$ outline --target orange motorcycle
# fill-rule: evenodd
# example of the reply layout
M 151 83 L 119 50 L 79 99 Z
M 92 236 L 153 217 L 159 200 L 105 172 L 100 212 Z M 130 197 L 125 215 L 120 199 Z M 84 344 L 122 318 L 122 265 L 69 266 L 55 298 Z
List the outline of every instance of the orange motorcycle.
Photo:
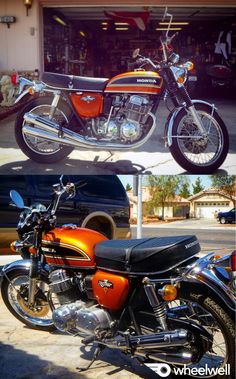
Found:
M 2 299 L 11 313 L 29 327 L 42 330 L 52 330 L 55 326 L 59 330 L 82 338 L 83 345 L 96 344 L 94 356 L 87 369 L 105 347 L 115 348 L 138 359 L 142 362 L 164 362 L 172 367 L 186 365 L 200 370 L 207 364 L 216 369 L 229 367 L 233 376 L 234 358 L 234 306 L 233 283 L 234 273 L 224 268 L 226 262 L 235 259 L 235 254 L 219 259 L 211 253 L 202 258 L 196 257 L 200 250 L 199 242 L 194 235 L 146 238 L 129 240 L 109 240 L 103 235 L 95 231 L 79 228 L 74 225 L 65 225 L 59 228 L 55 226 L 57 209 L 62 194 L 73 197 L 77 187 L 71 183 L 64 185 L 61 179 L 59 184 L 53 186 L 54 196 L 48 208 L 41 204 L 36 204 L 26 208 L 20 195 L 14 190 L 10 192 L 13 203 L 22 210 L 17 230 L 21 239 L 12 243 L 12 250 L 20 252 L 25 246 L 29 249 L 30 259 L 17 261 L 5 266 L 0 275 Z M 232 271 L 236 270 L 234 261 Z
M 71 153 L 74 148 L 81 148 L 105 150 L 111 151 L 116 150 L 123 151 L 138 148 L 150 139 L 154 131 L 160 123 L 159 106 L 161 100 L 173 104 L 166 122 L 163 140 L 178 164 L 187 171 L 191 173 L 211 174 L 221 166 L 227 155 L 229 147 L 229 141 L 227 129 L 214 104 L 200 100 L 192 100 L 189 95 L 185 86 L 189 70 L 194 66 L 191 62 L 181 62 L 180 57 L 169 48 L 170 43 L 174 36 L 170 37 L 167 29 L 166 34 L 160 38 L 162 55 L 162 59 L 158 62 L 141 55 L 138 48 L 133 54 L 138 70 L 120 74 L 110 79 L 104 78 L 94 78 L 60 74 L 44 72 L 41 82 L 34 82 L 21 77 L 19 81 L 19 95 L 16 102 L 29 94 L 35 96 L 19 113 L 16 119 L 15 128 L 16 140 L 20 148 L 30 159 L 42 163 L 51 163 L 59 161 Z M 169 28 L 173 17 L 170 15 Z

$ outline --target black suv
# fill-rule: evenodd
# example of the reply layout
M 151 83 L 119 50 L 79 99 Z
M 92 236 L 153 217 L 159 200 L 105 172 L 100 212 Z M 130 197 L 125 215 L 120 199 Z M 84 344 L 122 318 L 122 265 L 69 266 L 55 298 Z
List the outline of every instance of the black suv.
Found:
M 218 217 L 217 217 L 219 220 L 221 224 L 230 223 L 234 222 L 235 224 L 236 214 L 236 208 L 231 209 L 230 211 L 226 212 L 220 212 L 218 213 Z
M 62 182 L 77 182 L 81 180 L 85 181 L 86 185 L 78 189 L 75 198 L 64 201 L 62 199 L 57 215 L 57 225 L 71 223 L 98 231 L 106 235 L 109 239 L 130 238 L 129 209 L 129 201 L 124 188 L 118 177 L 114 175 L 80 175 L 76 176 L 72 175 L 65 175 Z M 30 205 L 37 202 L 47 205 L 50 203 L 52 192 L 52 185 L 59 182 L 59 176 L 53 175 L 14 175 L 8 176 L 2 175 L 0 178 L 0 254 L 9 252 L 9 245 L 13 240 L 17 238 L 16 229 L 19 217 L 19 210 L 13 206 L 9 206 L 10 201 L 9 192 L 12 188 L 19 192 L 23 198 L 26 206 Z

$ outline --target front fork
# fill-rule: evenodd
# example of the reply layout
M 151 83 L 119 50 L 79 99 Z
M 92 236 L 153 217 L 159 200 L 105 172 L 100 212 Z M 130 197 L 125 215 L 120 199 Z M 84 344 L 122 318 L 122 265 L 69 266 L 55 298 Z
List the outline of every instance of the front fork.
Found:
M 206 137 L 207 134 L 205 129 L 202 124 L 201 120 L 191 99 L 184 85 L 179 85 L 179 91 L 183 100 L 186 104 L 186 106 L 192 117 L 195 124 L 199 130 L 202 136 L 202 137 Z
M 28 300 L 28 304 L 29 306 L 33 306 L 35 301 L 35 296 L 37 283 L 38 273 L 38 258 L 34 256 L 31 255 L 31 265 L 29 275 L 29 287 Z

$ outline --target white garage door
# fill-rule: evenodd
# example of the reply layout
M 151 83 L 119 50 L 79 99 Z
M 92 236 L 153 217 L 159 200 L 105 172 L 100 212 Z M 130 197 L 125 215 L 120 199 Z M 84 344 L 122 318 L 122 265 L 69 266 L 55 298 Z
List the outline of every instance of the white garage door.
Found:
M 214 217 L 215 211 L 219 212 L 220 211 L 228 211 L 230 207 L 225 205 L 199 205 L 198 207 L 197 205 L 196 211 L 197 217 L 204 218 L 213 219 Z

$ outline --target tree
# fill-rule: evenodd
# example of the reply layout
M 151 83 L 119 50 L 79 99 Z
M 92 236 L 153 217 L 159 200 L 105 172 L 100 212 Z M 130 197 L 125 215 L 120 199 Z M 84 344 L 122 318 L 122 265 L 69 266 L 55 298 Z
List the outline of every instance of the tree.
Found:
M 211 176 L 212 186 L 217 189 L 218 189 L 219 192 L 223 192 L 225 194 L 229 196 L 235 207 L 236 205 L 236 176 L 234 175 L 213 175 Z
M 131 185 L 128 183 L 127 183 L 125 188 L 126 192 L 133 190 L 132 189 Z
M 189 182 L 187 181 L 184 183 L 183 183 L 181 188 L 179 192 L 179 195 L 184 198 L 186 199 L 191 196 L 190 187 Z
M 150 175 L 152 176 L 148 176 L 148 184 L 150 187 L 150 193 L 151 199 L 148 204 L 149 210 L 153 210 L 154 207 L 158 206 L 162 206 L 162 219 L 166 218 L 164 212 L 165 210 L 165 205 L 172 201 L 183 183 L 184 179 L 183 177 L 179 176 L 168 175 L 154 176 Z
M 202 191 L 203 189 L 204 191 L 204 186 L 202 184 L 201 179 L 202 178 L 198 177 L 195 182 L 195 183 L 192 184 L 193 190 L 193 194 L 196 194 Z

